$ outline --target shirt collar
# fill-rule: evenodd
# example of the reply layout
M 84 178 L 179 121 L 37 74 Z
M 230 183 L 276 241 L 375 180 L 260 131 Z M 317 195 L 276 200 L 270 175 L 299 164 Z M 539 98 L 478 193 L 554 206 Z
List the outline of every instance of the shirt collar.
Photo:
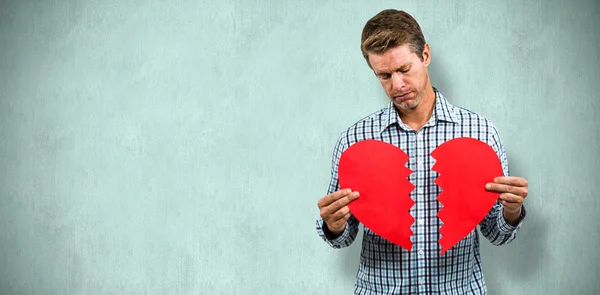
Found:
M 434 126 L 438 121 L 442 121 L 454 123 L 458 123 L 459 121 L 454 111 L 454 106 L 448 102 L 446 98 L 435 88 L 433 87 L 436 99 L 434 107 L 431 118 L 424 126 Z M 380 131 L 380 133 L 384 131 L 388 127 L 393 124 L 404 125 L 399 116 L 394 106 L 393 102 L 390 101 L 384 113 L 383 119 Z

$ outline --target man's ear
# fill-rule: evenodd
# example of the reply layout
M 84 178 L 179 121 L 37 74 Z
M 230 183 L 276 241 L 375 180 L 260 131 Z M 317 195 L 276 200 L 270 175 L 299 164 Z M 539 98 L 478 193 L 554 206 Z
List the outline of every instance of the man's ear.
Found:
M 428 66 L 429 65 L 431 61 L 430 48 L 428 43 L 427 42 L 424 46 L 422 54 L 423 62 L 426 65 L 424 66 Z

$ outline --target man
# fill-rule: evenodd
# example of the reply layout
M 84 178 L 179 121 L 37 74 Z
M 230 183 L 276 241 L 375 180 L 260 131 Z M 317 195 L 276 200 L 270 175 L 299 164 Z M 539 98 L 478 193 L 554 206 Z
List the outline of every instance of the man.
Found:
M 413 17 L 403 11 L 384 10 L 368 21 L 362 32 L 361 49 L 368 64 L 380 82 L 390 100 L 389 105 L 361 120 L 343 132 L 336 145 L 333 158 L 332 177 L 327 195 L 318 201 L 321 219 L 317 221 L 317 230 L 320 236 L 335 249 L 350 246 L 357 234 L 359 222 L 350 212 L 348 204 L 359 197 L 360 192 L 338 187 L 338 165 L 341 153 L 354 143 L 367 139 L 374 139 L 390 143 L 405 151 L 410 158 L 407 165 L 413 172 L 408 179 L 416 187 L 409 195 L 416 202 L 409 212 L 415 219 L 412 229 L 413 250 L 408 251 L 384 239 L 365 227 L 360 262 L 355 285 L 355 294 L 486 294 L 486 287 L 482 271 L 478 231 L 474 230 L 444 254 L 440 255 L 439 230 L 442 224 L 436 215 L 442 207 L 436 198 L 442 190 L 434 183 L 437 173 L 431 169 L 435 161 L 429 154 L 442 143 L 456 137 L 472 137 L 487 143 L 495 150 L 501 162 L 504 176 L 499 176 L 486 186 L 487 190 L 500 193 L 498 201 L 479 225 L 481 233 L 494 245 L 506 244 L 514 239 L 525 215 L 523 202 L 528 193 L 528 183 L 524 178 L 507 176 L 509 171 L 505 152 L 496 129 L 488 119 L 467 110 L 451 105 L 441 93 L 431 85 L 428 73 L 428 66 L 431 60 L 430 49 L 423 36 L 420 27 Z M 465 202 L 469 202 L 469 196 L 464 196 Z

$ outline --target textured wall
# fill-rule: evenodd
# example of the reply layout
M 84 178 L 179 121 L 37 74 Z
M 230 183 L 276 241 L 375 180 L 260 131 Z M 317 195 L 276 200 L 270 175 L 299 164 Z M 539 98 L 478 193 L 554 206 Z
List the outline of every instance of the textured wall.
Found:
M 383 92 L 359 52 L 360 31 L 366 20 L 382 9 L 391 7 L 406 10 L 419 19 L 432 50 L 431 80 L 452 102 L 492 118 L 504 141 L 513 173 L 530 179 L 529 218 L 515 243 L 498 248 L 483 242 L 484 269 L 491 294 L 600 294 L 599 199 L 594 186 L 600 177 L 600 82 L 600 4 L 596 1 L 462 1 L 458 4 L 434 1 L 309 1 L 172 1 L 1 1 L 0 13 L 0 294 L 351 294 L 361 244 L 342 250 L 331 250 L 315 233 L 316 201 L 325 193 L 329 179 L 330 159 L 335 139 L 347 126 L 387 103 Z

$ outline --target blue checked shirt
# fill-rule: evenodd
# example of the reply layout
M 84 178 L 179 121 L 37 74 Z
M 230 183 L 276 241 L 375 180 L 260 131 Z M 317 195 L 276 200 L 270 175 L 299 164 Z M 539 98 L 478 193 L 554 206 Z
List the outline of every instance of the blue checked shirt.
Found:
M 498 134 L 491 121 L 470 111 L 452 105 L 434 88 L 436 96 L 435 106 L 430 120 L 417 132 L 401 121 L 392 103 L 358 122 L 343 132 L 334 149 L 331 180 L 327 194 L 340 190 L 338 179 L 338 164 L 342 152 L 356 142 L 368 139 L 374 139 L 393 144 L 403 150 L 410 157 L 407 165 L 413 172 L 408 179 L 416 188 L 409 194 L 416 204 L 409 210 L 415 221 L 411 228 L 414 233 L 412 237 L 413 247 L 411 252 L 389 242 L 365 227 L 360 258 L 360 262 L 355 285 L 355 294 L 486 294 L 486 286 L 483 275 L 477 228 L 444 254 L 440 256 L 439 231 L 442 223 L 436 215 L 442 207 L 436 198 L 442 191 L 434 182 L 439 174 L 431 169 L 436 161 L 429 154 L 442 143 L 457 137 L 470 137 L 483 141 L 493 148 L 501 161 L 504 175 L 509 173 L 506 155 Z M 508 243 L 514 239 L 525 215 L 525 209 L 517 226 L 510 226 L 503 217 L 503 206 L 497 202 L 479 225 L 480 232 L 494 245 L 500 245 Z M 338 237 L 333 239 L 322 219 L 317 220 L 317 232 L 332 248 L 340 248 L 349 246 L 357 236 L 360 222 L 352 215 L 343 233 Z

